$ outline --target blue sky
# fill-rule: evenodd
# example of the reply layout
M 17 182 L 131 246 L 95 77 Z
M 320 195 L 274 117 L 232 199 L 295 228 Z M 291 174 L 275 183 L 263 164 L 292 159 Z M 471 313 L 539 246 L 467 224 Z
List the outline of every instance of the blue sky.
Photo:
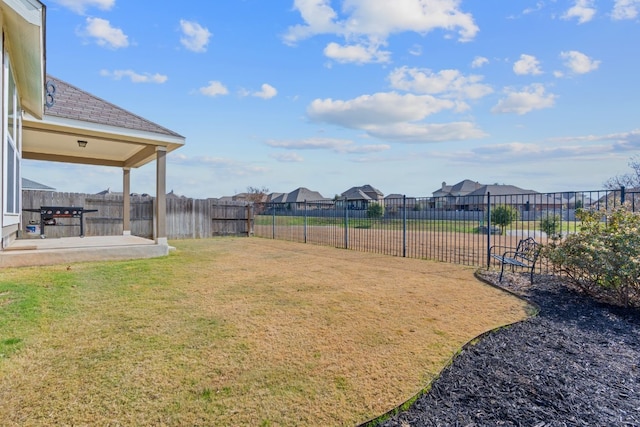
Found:
M 628 162 L 640 149 L 640 0 L 470 0 L 230 0 L 173 2 L 108 0 L 47 0 L 47 73 L 185 136 L 187 145 L 169 155 L 167 187 L 178 194 L 197 198 L 218 197 L 243 192 L 250 186 L 285 193 L 304 186 L 331 198 L 353 186 L 371 184 L 386 194 L 429 195 L 445 181 L 450 185 L 467 178 L 486 184 L 503 183 L 545 192 L 600 189 L 608 178 L 629 171 Z M 24 160 L 23 176 L 65 191 L 96 193 L 107 188 L 121 192 L 121 170 Z M 155 164 L 132 171 L 132 192 L 154 192 Z

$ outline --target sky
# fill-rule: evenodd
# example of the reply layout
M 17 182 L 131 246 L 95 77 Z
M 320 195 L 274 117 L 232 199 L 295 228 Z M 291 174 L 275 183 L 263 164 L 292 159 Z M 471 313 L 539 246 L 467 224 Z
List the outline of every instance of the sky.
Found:
M 452 185 L 466 178 L 485 184 L 508 184 L 541 192 L 601 190 L 608 178 L 630 171 L 628 163 L 640 150 L 640 0 L 340 0 L 231 0 L 167 2 L 140 0 L 44 0 L 47 7 L 47 73 L 186 137 L 185 146 L 167 155 L 167 189 L 188 197 L 203 198 L 229 196 L 256 188 L 285 193 L 303 186 L 330 198 L 354 186 L 369 184 L 385 193 L 420 197 L 429 196 L 445 182 Z M 122 191 L 121 169 L 24 160 L 23 176 L 66 192 Z M 155 162 L 132 172 L 132 192 L 155 194 L 155 167 Z

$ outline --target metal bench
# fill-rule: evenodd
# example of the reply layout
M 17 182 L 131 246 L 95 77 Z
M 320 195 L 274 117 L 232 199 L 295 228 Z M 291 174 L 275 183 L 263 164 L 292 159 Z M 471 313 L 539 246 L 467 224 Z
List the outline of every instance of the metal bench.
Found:
M 540 250 L 540 245 L 531 237 L 520 240 L 516 248 L 500 246 L 492 246 L 490 249 L 491 256 L 501 262 L 501 271 L 499 281 L 502 281 L 505 265 L 510 265 L 513 271 L 515 267 L 528 269 L 530 273 L 530 283 L 533 284 L 533 278 L 535 267 Z

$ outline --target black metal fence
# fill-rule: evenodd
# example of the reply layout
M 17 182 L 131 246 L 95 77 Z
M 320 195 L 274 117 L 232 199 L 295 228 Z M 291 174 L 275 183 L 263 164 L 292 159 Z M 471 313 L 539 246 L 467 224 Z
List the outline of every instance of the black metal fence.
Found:
M 520 239 L 531 237 L 544 244 L 554 236 L 576 232 L 580 226 L 575 214 L 579 208 L 598 209 L 616 207 L 627 201 L 633 211 L 640 206 L 640 193 L 622 189 L 612 190 L 550 193 L 502 194 L 487 194 L 474 196 L 414 198 L 406 196 L 356 204 L 348 200 L 318 201 L 307 201 L 299 203 L 263 203 L 255 206 L 254 235 L 261 237 L 307 243 L 396 256 L 434 260 L 473 266 L 491 266 L 490 249 L 493 245 L 515 247 Z M 541 263 L 540 269 L 547 268 Z

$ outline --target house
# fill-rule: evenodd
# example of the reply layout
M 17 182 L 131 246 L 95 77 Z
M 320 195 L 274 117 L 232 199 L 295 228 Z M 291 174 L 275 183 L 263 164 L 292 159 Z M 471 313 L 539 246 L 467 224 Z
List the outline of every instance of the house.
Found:
M 23 159 L 113 167 L 122 169 L 124 201 L 123 235 L 130 235 L 130 170 L 152 162 L 156 163 L 155 245 L 168 249 L 166 234 L 166 155 L 184 145 L 186 139 L 179 134 L 116 106 L 55 77 L 47 75 L 45 57 L 46 6 L 38 0 L 1 0 L 0 5 L 0 23 L 4 36 L 1 43 L 2 65 L 2 83 L 0 95 L 4 106 L 2 110 L 2 150 L 4 161 L 0 164 L 2 212 L 0 216 L 1 241 L 0 250 L 4 250 L 15 241 L 21 226 L 21 163 Z
M 507 204 L 516 207 L 522 212 L 547 210 L 552 209 L 556 206 L 560 206 L 558 201 L 555 197 L 539 193 L 533 190 L 527 190 L 511 185 L 495 185 L 483 185 L 478 189 L 462 197 L 458 198 L 457 203 L 457 207 L 461 210 L 484 210 L 487 202 L 487 195 L 490 194 L 492 198 L 492 203 L 499 204 Z
M 385 210 L 392 214 L 397 212 L 404 207 L 408 210 L 419 210 L 421 206 L 417 199 L 414 197 L 408 197 L 404 195 L 395 193 L 396 194 L 390 194 L 384 197 Z
M 446 182 L 442 182 L 441 188 L 438 189 L 432 192 L 433 198 L 430 207 L 433 208 L 449 210 L 459 210 L 458 198 L 469 194 L 477 190 L 482 187 L 482 184 L 468 179 L 466 179 L 452 186 L 447 185 Z
M 341 199 L 338 204 L 344 204 L 345 202 L 349 209 L 362 210 L 366 210 L 371 202 L 384 203 L 384 194 L 379 190 L 369 185 L 363 185 L 365 186 L 353 187 L 341 193 Z
M 298 210 L 312 208 L 316 208 L 321 205 L 324 204 L 332 200 L 322 196 L 319 192 L 310 190 L 304 187 L 300 187 L 290 192 L 276 195 L 269 201 L 272 203 L 284 204 L 287 210 Z

